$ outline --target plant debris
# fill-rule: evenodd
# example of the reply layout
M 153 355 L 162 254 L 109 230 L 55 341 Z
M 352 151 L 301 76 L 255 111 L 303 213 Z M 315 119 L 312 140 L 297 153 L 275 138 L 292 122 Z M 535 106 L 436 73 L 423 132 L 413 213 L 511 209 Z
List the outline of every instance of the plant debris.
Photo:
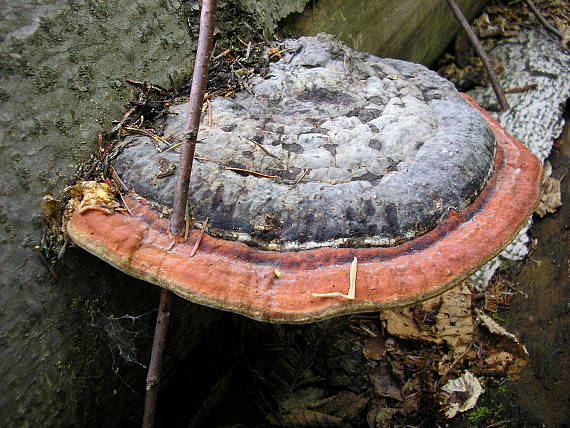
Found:
M 447 408 L 444 415 L 448 418 L 452 418 L 459 412 L 464 412 L 473 408 L 476 406 L 479 396 L 483 393 L 483 389 L 477 378 L 467 371 L 461 377 L 448 381 L 448 383 L 441 388 L 444 393 L 445 399 L 442 404 L 444 404 Z
M 522 29 L 541 25 L 536 16 L 524 1 L 514 1 L 506 2 L 497 1 L 487 7 L 481 15 L 471 23 L 474 30 L 486 50 L 489 51 L 502 39 L 516 35 Z M 452 82 L 462 91 L 466 91 L 478 85 L 485 86 L 489 84 L 487 76 L 482 63 L 471 46 L 465 34 L 461 31 L 456 38 L 452 51 L 443 55 L 438 65 L 438 73 Z M 563 49 L 569 50 L 568 43 L 570 39 L 570 4 L 565 0 L 532 0 L 535 5 L 550 24 L 557 28 L 564 38 L 560 41 L 548 31 L 544 30 L 544 36 L 558 42 Z M 536 89 L 531 86 L 523 88 L 516 88 L 506 89 L 506 93 L 519 92 Z M 494 63 L 495 70 L 499 75 L 503 70 L 502 64 Z
M 500 277 L 487 292 L 480 295 L 472 293 L 466 283 L 440 296 L 407 308 L 383 311 L 379 315 L 371 314 L 335 319 L 307 326 L 291 327 L 282 326 L 268 327 L 256 325 L 258 329 L 273 328 L 276 344 L 266 347 L 279 353 L 270 355 L 258 353 L 250 368 L 264 386 L 270 383 L 271 408 L 265 410 L 267 421 L 276 426 L 361 426 L 364 419 L 369 427 L 392 427 L 404 423 L 414 425 L 442 423 L 456 414 L 473 408 L 483 391 L 483 386 L 496 384 L 506 377 L 515 378 L 528 361 L 528 354 L 517 338 L 499 325 L 490 315 L 507 305 L 516 291 L 516 285 Z M 344 403 L 338 407 L 322 407 L 319 403 L 327 402 Z M 255 347 L 259 351 L 259 339 L 252 338 Z M 345 413 L 351 408 L 358 409 L 352 414 Z M 336 402 L 340 393 L 345 399 Z M 486 311 L 485 306 L 490 306 L 492 311 Z M 500 304 L 498 296 L 504 296 Z M 490 304 L 492 297 L 496 305 Z
M 312 293 L 312 297 L 339 297 L 350 300 L 354 300 L 355 298 L 356 287 L 357 263 L 357 259 L 355 256 L 350 266 L 349 277 L 349 288 L 347 294 L 339 293 L 341 292 L 321 293 Z
M 543 217 L 548 214 L 553 214 L 562 206 L 561 185 L 561 179 L 558 179 L 551 177 L 552 167 L 549 161 L 545 161 L 543 180 L 541 186 L 541 192 L 540 201 L 535 211 L 535 213 L 541 217 Z

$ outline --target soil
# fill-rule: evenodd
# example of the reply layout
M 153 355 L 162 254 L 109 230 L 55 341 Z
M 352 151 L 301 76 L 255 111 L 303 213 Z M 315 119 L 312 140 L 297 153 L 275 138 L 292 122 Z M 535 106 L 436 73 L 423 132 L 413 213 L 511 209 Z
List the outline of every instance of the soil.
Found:
M 566 177 L 562 182 L 562 199 L 564 204 L 555 214 L 536 221 L 531 230 L 537 245 L 533 252 L 520 264 L 512 268 L 509 274 L 511 281 L 515 282 L 520 293 L 513 301 L 509 309 L 501 315 L 507 328 L 518 336 L 526 346 L 531 356 L 529 366 L 521 373 L 520 380 L 507 384 L 509 393 L 505 400 L 505 406 L 511 409 L 512 426 L 528 426 L 565 427 L 570 426 L 570 394 L 568 390 L 570 383 L 570 206 L 570 181 L 568 177 L 570 169 L 570 110 L 566 107 L 566 126 L 550 157 L 554 178 Z

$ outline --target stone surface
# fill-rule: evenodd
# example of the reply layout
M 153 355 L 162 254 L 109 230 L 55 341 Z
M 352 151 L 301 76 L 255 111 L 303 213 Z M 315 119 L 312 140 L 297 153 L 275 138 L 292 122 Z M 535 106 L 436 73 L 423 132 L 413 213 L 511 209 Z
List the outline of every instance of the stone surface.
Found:
M 512 109 L 503 113 L 498 113 L 499 107 L 494 93 L 490 87 L 476 89 L 468 93 L 482 106 L 493 114 L 504 128 L 524 144 L 542 161 L 548 157 L 555 139 L 559 136 L 564 126 L 563 113 L 564 105 L 570 98 L 570 57 L 562 52 L 558 45 L 536 31 L 526 31 L 513 38 L 508 39 L 495 47 L 490 53 L 491 57 L 503 65 L 505 71 L 499 75 L 502 87 L 506 90 L 530 88 L 521 92 L 505 94 Z M 532 221 L 529 222 L 510 246 L 496 259 L 491 262 L 471 278 L 474 289 L 479 291 L 485 289 L 494 272 L 499 268 L 504 260 L 520 260 L 529 253 L 527 245 L 530 241 L 528 234 Z
M 452 209 L 461 211 L 476 197 L 492 170 L 496 141 L 479 112 L 468 105 L 450 83 L 420 65 L 394 60 L 384 60 L 354 51 L 331 38 L 322 36 L 317 38 L 306 37 L 284 43 L 289 52 L 279 62 L 272 64 L 267 76 L 255 78 L 249 84 L 253 94 L 244 90 L 233 98 L 213 99 L 211 112 L 212 126 L 207 125 L 209 115 L 204 115 L 191 182 L 191 201 L 195 218 L 200 221 L 210 218 L 209 234 L 238 240 L 266 249 L 286 250 L 338 246 L 389 246 L 417 236 L 431 229 Z M 159 153 L 148 137 L 131 138 L 116 160 L 115 167 L 125 182 L 143 196 L 166 205 L 171 204 L 176 175 L 157 179 L 157 160 L 164 158 L 176 164 L 178 155 L 173 152 Z M 176 106 L 164 131 L 167 135 L 181 136 L 184 130 L 185 106 Z
M 321 0 L 308 5 L 302 14 L 297 16 L 289 22 L 293 30 L 298 32 L 302 35 L 313 36 L 321 32 L 333 34 L 356 50 L 370 53 L 382 57 L 391 57 L 431 65 L 439 56 L 459 31 L 460 27 L 450 10 L 446 1 L 433 0 Z M 459 6 L 468 19 L 475 18 L 489 2 L 488 0 L 456 0 Z

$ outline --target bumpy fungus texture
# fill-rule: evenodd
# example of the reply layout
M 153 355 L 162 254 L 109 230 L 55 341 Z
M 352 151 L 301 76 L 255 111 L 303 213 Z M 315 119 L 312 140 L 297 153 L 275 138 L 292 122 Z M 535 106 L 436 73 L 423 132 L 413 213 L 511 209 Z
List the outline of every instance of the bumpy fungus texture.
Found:
M 254 95 L 242 92 L 233 99 L 213 102 L 213 127 L 203 126 L 192 183 L 193 212 L 198 221 L 210 216 L 211 227 L 193 257 L 189 257 L 201 233 L 194 228 L 187 242 L 173 245 L 161 204 L 166 205 L 172 200 L 170 177 L 157 178 L 157 159 L 168 154 L 157 154 L 151 142 L 144 138 L 132 138 L 114 164 L 125 182 L 139 193 L 125 198 L 132 215 L 89 210 L 76 214 L 66 226 L 71 238 L 82 247 L 129 274 L 169 289 L 192 301 L 271 322 L 307 322 L 345 314 L 402 306 L 434 296 L 452 287 L 502 250 L 516 235 L 538 201 L 541 164 L 524 146 L 507 134 L 489 116 L 470 101 L 465 102 L 450 84 L 421 66 L 394 60 L 383 60 L 353 51 L 333 41 L 320 38 L 304 38 L 289 43 L 288 55 L 272 66 L 267 77 L 250 83 Z M 355 299 L 317 296 L 322 294 L 348 291 L 350 266 L 356 256 L 358 260 Z M 165 133 L 182 132 L 175 115 Z
M 214 236 L 241 241 L 258 248 L 274 250 L 292 250 L 337 246 L 394 245 L 433 228 L 450 209 L 462 210 L 478 194 L 492 170 L 495 148 L 495 139 L 480 114 L 468 106 L 451 84 L 422 66 L 397 60 L 387 60 L 356 52 L 333 40 L 304 37 L 288 43 L 285 57 L 271 66 L 267 76 L 254 79 L 249 84 L 254 95 L 244 90 L 233 99 L 217 98 L 212 102 L 211 127 L 204 118 L 196 150 L 197 157 L 191 178 L 191 204 L 195 218 L 200 221 L 210 218 L 210 233 Z M 168 206 L 173 199 L 175 175 L 159 179 L 158 163 L 177 163 L 176 152 L 158 153 L 153 142 L 146 136 L 131 138 L 114 165 L 124 181 L 143 197 Z M 183 134 L 186 105 L 174 107 L 164 130 L 165 135 L 178 136 Z

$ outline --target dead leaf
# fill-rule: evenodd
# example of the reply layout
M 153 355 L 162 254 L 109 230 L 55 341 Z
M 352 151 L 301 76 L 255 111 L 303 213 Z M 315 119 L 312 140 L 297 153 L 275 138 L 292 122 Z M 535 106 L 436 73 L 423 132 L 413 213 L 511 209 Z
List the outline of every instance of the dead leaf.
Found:
M 280 410 L 279 414 L 268 414 L 267 419 L 272 425 L 283 426 L 308 427 L 318 426 L 327 427 L 335 427 L 346 426 L 347 422 L 357 419 L 360 413 L 367 405 L 368 399 L 348 391 L 342 391 L 329 397 L 323 398 L 324 390 L 312 387 L 286 393 L 276 397 Z
M 442 403 L 445 409 L 445 416 L 448 418 L 453 418 L 457 413 L 469 410 L 475 407 L 480 396 L 484 391 L 478 379 L 468 371 L 466 371 L 461 377 L 449 381 L 442 388 L 444 399 Z
M 450 349 L 455 354 L 460 354 L 464 352 L 472 341 L 473 337 L 473 319 L 471 313 L 471 292 L 468 285 L 464 284 L 458 288 L 449 291 L 441 295 L 441 306 L 436 317 L 436 327 L 438 336 L 446 342 Z
M 380 319 L 386 323 L 386 328 L 388 333 L 393 336 L 408 340 L 416 340 L 439 344 L 443 342 L 442 338 L 437 336 L 431 331 L 421 331 L 416 323 L 412 309 L 408 307 L 403 309 L 382 311 L 380 314 Z
M 554 214 L 561 205 L 562 207 L 561 190 L 561 180 L 550 177 L 552 170 L 551 164 L 546 160 L 544 168 L 543 180 L 541 184 L 541 188 L 540 201 L 535 211 L 535 213 L 541 217 L 543 217 L 547 214 Z
M 267 414 L 266 417 L 271 425 L 289 427 L 312 427 L 316 426 L 321 427 L 341 427 L 345 425 L 342 418 L 337 417 L 311 410 L 302 409 L 293 411 L 287 414 L 279 415 Z
M 345 422 L 357 419 L 361 411 L 365 408 L 368 403 L 368 399 L 360 396 L 349 391 L 341 391 L 341 392 L 313 403 L 311 403 L 306 407 L 310 410 L 315 410 L 330 415 L 342 418 Z
M 363 348 L 363 353 L 365 357 L 371 360 L 375 360 L 377 361 L 382 359 L 386 356 L 387 349 L 383 338 L 379 336 L 373 337 L 368 339 L 365 344 Z
M 391 422 L 394 410 L 387 406 L 384 400 L 380 400 L 372 403 L 368 412 L 367 419 L 368 426 L 371 428 L 388 428 L 394 426 Z
M 54 198 L 50 195 L 47 195 L 42 198 L 41 206 L 44 217 L 51 224 L 58 224 L 61 220 L 61 201 Z
M 528 363 L 529 355 L 525 347 L 518 339 L 515 335 L 507 331 L 489 316 L 477 310 L 478 317 L 483 325 L 495 338 L 493 341 L 488 341 L 486 352 L 487 356 L 480 366 L 480 370 L 498 370 L 503 371 L 510 375 L 514 375 L 520 372 Z
M 113 210 L 121 206 L 116 199 L 112 188 L 107 184 L 94 181 L 81 181 L 72 186 L 65 188 L 64 192 L 70 194 L 70 199 L 64 211 L 64 223 L 70 220 L 73 215 L 77 212 L 81 212 L 82 210 L 95 209 L 112 213 Z
M 377 394 L 383 397 L 391 398 L 402 401 L 401 389 L 398 380 L 394 375 L 389 365 L 385 364 L 379 364 L 371 375 Z
M 461 287 L 447 292 L 438 297 L 430 299 L 415 307 L 396 310 L 383 311 L 380 315 L 381 320 L 385 321 L 387 331 L 390 335 L 409 340 L 416 340 L 438 344 L 445 343 L 449 346 L 450 350 L 457 354 L 464 352 L 473 337 L 473 321 L 471 313 L 471 291 L 464 283 Z M 427 313 L 435 317 L 435 326 L 431 326 L 426 322 Z M 414 311 L 418 312 L 421 313 L 425 316 L 419 320 Z

